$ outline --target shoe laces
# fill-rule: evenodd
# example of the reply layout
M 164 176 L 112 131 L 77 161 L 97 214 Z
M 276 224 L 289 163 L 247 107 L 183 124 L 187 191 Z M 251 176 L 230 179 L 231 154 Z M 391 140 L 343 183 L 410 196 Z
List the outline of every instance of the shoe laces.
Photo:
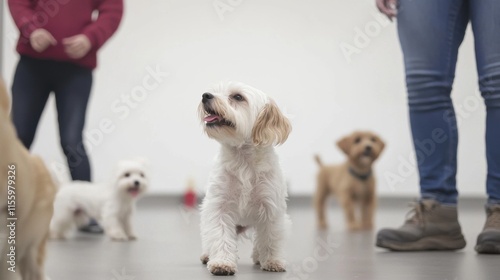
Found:
M 406 217 L 406 223 L 409 223 L 418 225 L 422 227 L 425 227 L 425 215 L 430 211 L 434 209 L 437 204 L 434 201 L 430 200 L 415 200 L 417 201 L 410 202 L 408 206 L 412 208 L 407 214 Z
M 495 205 L 493 206 L 488 206 L 486 207 L 487 217 L 485 228 L 500 228 L 500 205 Z

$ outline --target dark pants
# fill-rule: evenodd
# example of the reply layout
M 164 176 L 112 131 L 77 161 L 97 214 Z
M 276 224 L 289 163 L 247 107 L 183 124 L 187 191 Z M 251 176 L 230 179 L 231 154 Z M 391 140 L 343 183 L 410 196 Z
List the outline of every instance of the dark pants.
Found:
M 471 23 L 474 36 L 479 88 L 487 110 L 485 143 L 488 168 L 486 187 L 490 203 L 500 203 L 500 14 L 500 0 L 399 0 L 398 27 L 400 40 L 404 55 L 410 111 L 410 118 L 420 177 L 421 195 L 425 198 L 433 198 L 443 203 L 456 204 L 458 194 L 456 186 L 458 132 L 456 116 L 450 95 L 455 75 L 455 69 L 459 47 L 464 37 L 467 25 Z M 484 181 L 478 181 L 477 185 L 483 185 Z
M 56 102 L 61 146 L 66 156 L 72 179 L 87 181 L 91 181 L 91 172 L 88 157 L 83 144 L 82 133 L 85 122 L 86 111 L 92 84 L 92 70 L 71 63 L 48 60 L 42 60 L 21 56 L 15 74 L 12 90 L 12 118 L 19 137 L 23 144 L 29 149 L 32 144 L 39 121 L 50 93 L 54 91 Z

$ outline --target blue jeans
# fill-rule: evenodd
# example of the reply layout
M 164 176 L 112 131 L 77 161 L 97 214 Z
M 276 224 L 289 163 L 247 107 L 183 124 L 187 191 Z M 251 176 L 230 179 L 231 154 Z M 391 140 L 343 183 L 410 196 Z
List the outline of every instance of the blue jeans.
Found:
M 398 32 L 404 56 L 411 128 L 418 165 L 422 198 L 433 198 L 442 203 L 456 204 L 458 195 L 456 184 L 458 132 L 455 112 L 450 95 L 454 79 L 458 50 L 463 40 L 467 25 L 471 22 L 474 34 L 477 68 L 479 79 L 479 88 L 487 109 L 486 130 L 486 148 L 488 172 L 486 185 L 489 203 L 500 203 L 500 0 L 399 0 L 398 19 Z
M 12 87 L 12 120 L 22 143 L 29 149 L 33 142 L 39 121 L 51 92 L 54 92 L 58 116 L 59 130 L 61 147 L 67 159 L 68 166 L 73 180 L 91 181 L 91 170 L 88 156 L 84 146 L 82 132 L 84 128 L 86 112 L 92 84 L 92 70 L 66 62 L 38 59 L 22 56 L 17 66 Z

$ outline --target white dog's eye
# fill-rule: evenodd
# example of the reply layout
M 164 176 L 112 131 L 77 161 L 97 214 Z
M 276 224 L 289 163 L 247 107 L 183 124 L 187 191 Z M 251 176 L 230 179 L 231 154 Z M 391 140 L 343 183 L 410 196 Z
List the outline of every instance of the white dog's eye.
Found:
M 238 101 L 244 101 L 244 97 L 240 94 L 235 94 L 231 97 L 235 100 Z
M 140 176 L 144 178 L 144 173 L 140 173 Z
M 130 173 L 125 173 L 124 175 L 125 177 L 129 177 L 130 175 Z

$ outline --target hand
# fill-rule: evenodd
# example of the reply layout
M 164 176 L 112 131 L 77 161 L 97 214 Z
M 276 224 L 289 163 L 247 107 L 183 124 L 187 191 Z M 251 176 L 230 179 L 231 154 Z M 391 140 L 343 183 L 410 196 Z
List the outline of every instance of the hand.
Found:
M 86 35 L 81 34 L 63 39 L 62 43 L 63 43 L 65 50 L 66 54 L 71 58 L 75 59 L 79 59 L 85 56 L 90 50 L 92 46 L 90 41 Z
M 393 18 L 396 17 L 397 13 L 397 6 L 398 0 L 376 0 L 376 3 L 378 8 L 380 12 L 384 14 L 392 21 Z
M 46 50 L 50 45 L 54 46 L 58 43 L 57 42 L 53 36 L 52 37 L 51 33 L 44 29 L 39 28 L 33 31 L 30 36 L 29 41 L 30 39 L 30 43 L 34 50 L 40 53 Z

